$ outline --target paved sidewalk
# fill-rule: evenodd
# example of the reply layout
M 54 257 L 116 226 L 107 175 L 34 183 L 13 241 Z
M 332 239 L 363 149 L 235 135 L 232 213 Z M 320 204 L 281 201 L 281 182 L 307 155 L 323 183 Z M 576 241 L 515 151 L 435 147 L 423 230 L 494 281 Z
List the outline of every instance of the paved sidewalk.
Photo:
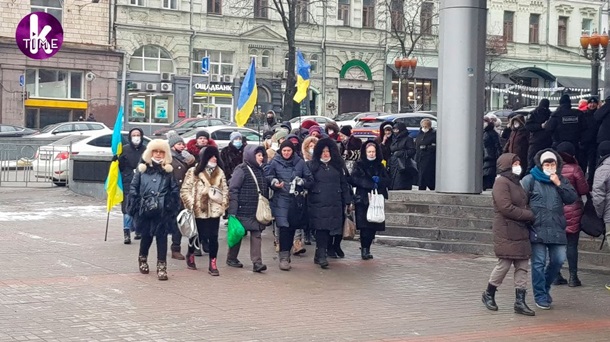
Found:
M 499 312 L 487 311 L 479 299 L 495 260 L 490 258 L 379 246 L 373 246 L 374 261 L 360 261 L 357 242 L 344 242 L 347 258 L 332 262 L 329 270 L 322 270 L 312 263 L 313 250 L 310 245 L 305 257 L 293 257 L 293 271 L 281 272 L 277 266 L 270 231 L 265 232 L 263 258 L 270 269 L 264 274 L 253 274 L 248 257 L 248 242 L 244 243 L 240 259 L 245 265 L 245 269 L 230 269 L 224 263 L 226 252 L 225 231 L 221 232 L 220 277 L 211 277 L 206 273 L 207 257 L 197 258 L 199 271 L 187 270 L 184 262 L 169 260 L 169 282 L 159 282 L 154 274 L 140 275 L 137 268 L 137 243 L 128 246 L 122 245 L 121 216 L 118 206 L 110 217 L 111 227 L 108 242 L 103 241 L 106 216 L 104 203 L 70 193 L 68 189 L 0 189 L 0 341 L 384 341 L 388 342 L 431 341 L 610 341 L 610 292 L 603 286 L 610 276 L 583 272 L 581 276 L 584 286 L 580 288 L 559 287 L 553 290 L 554 306 L 550 311 L 536 310 L 537 317 L 516 316 L 512 310 L 514 294 L 510 277 L 500 289 L 497 297 Z M 527 303 L 534 303 L 530 292 Z

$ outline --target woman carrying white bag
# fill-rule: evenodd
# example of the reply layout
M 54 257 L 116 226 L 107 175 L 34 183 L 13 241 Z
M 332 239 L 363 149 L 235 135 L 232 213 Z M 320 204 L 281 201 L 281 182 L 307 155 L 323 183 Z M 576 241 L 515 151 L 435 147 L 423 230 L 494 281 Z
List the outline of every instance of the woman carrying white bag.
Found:
M 361 252 L 361 256 L 363 260 L 368 260 L 373 259 L 373 255 L 369 251 L 377 231 L 385 231 L 384 201 L 388 196 L 388 187 L 390 183 L 390 178 L 385 168 L 382 164 L 383 158 L 380 147 L 375 141 L 369 141 L 362 145 L 360 159 L 355 165 L 349 180 L 350 184 L 356 188 L 356 195 L 354 199 L 356 218 L 356 227 L 360 230 Z

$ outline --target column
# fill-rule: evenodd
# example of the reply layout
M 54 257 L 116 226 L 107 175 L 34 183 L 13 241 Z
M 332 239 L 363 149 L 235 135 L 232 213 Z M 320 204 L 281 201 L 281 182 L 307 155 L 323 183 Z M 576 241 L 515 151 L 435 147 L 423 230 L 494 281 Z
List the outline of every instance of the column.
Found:
M 482 188 L 482 140 L 485 91 L 484 87 L 486 30 L 486 19 L 487 15 L 486 0 L 445 0 L 440 2 L 439 95 L 438 128 L 437 136 L 436 191 L 444 193 L 479 194 Z

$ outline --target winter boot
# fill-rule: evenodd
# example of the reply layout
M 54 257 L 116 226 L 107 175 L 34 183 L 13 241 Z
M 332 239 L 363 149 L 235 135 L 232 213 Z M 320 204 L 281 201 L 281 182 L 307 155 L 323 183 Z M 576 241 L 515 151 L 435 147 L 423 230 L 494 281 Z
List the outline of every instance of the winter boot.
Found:
M 290 252 L 288 251 L 282 251 L 284 252 L 279 252 L 279 257 L 280 261 L 279 266 L 280 270 L 287 271 L 289 271 L 291 269 L 290 260 Z
M 571 272 L 570 273 L 568 284 L 569 287 L 577 287 L 582 286 L 582 284 L 578 277 L 577 272 L 575 271 Z
M 140 240 L 141 238 L 141 233 L 136 232 L 134 238 L 134 240 Z
M 157 272 L 158 280 L 165 281 L 163 280 L 168 280 L 167 267 L 167 263 L 164 261 L 158 261 L 157 264 Z
M 370 248 L 361 248 L 361 256 L 363 260 L 368 260 L 373 259 L 373 255 L 371 254 L 370 253 Z
M 260 273 L 267 270 L 267 266 L 261 262 L 255 262 L 253 266 L 253 272 L 258 273 Z
M 564 285 L 568 284 L 568 281 L 559 273 L 556 279 L 553 281 L 552 285 Z
M 524 315 L 529 316 L 535 316 L 535 312 L 529 308 L 525 302 L 526 294 L 526 289 L 516 289 L 516 298 L 514 306 L 514 311 L 515 313 Z
M 219 276 L 219 272 L 217 268 L 217 259 L 215 258 L 211 259 L 210 258 L 208 273 L 213 276 Z
M 131 240 L 130 231 L 129 229 L 124 229 L 124 244 L 131 244 Z
M 325 249 L 321 248 L 317 248 L 315 252 L 314 263 L 320 265 L 321 268 L 326 269 L 328 268 L 329 264 L 327 258 L 327 252 Z
M 312 235 L 310 231 L 305 231 L 304 234 L 304 244 L 307 245 L 311 245 L 312 241 L 311 239 L 311 235 Z
M 243 264 L 237 259 L 227 259 L 226 264 L 231 267 L 238 268 L 243 268 Z
M 139 256 L 138 260 L 139 262 L 139 267 L 140 273 L 145 274 L 149 274 L 149 266 L 147 263 L 147 257 L 143 256 Z
M 483 292 L 482 297 L 482 301 L 487 308 L 488 309 L 494 311 L 498 311 L 498 307 L 495 301 L 495 295 L 497 288 L 497 287 L 491 284 L 488 284 L 487 290 Z
M 303 245 L 303 244 L 300 239 L 296 239 L 295 241 L 294 239 L 292 251 L 294 255 L 299 255 L 306 252 L 306 250 Z
M 187 269 L 195 270 L 197 269 L 195 261 L 195 254 L 191 254 L 187 253 L 186 258 Z
M 172 259 L 181 260 L 185 260 L 185 256 L 180 253 L 180 246 L 172 246 L 171 251 L 172 252 L 171 257 Z

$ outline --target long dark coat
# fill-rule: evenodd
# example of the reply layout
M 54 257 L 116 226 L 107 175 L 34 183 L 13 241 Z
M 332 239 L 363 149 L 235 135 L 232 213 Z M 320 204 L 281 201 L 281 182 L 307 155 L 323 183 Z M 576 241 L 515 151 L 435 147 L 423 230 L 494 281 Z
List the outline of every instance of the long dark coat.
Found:
M 529 141 L 529 132 L 523 127 L 519 127 L 518 129 L 512 130 L 505 146 L 504 145 L 503 153 L 511 153 L 517 155 L 521 161 L 525 164 L 527 160 L 528 155 Z M 524 173 L 527 167 L 523 167 Z
M 245 148 L 246 144 L 246 140 L 244 137 L 242 140 L 243 145 L 241 149 L 237 149 L 233 144 L 233 142 L 229 143 L 229 145 L 220 151 L 220 157 L 222 164 L 223 170 L 228 180 L 230 180 L 234 170 L 237 166 L 243 162 L 243 152 Z
M 377 231 L 385 231 L 385 222 L 379 223 L 368 222 L 366 216 L 369 204 L 368 194 L 375 188 L 375 184 L 372 179 L 374 175 L 380 178 L 377 188 L 378 192 L 388 199 L 388 187 L 390 183 L 390 178 L 385 168 L 381 162 L 383 159 L 381 148 L 376 142 L 368 142 L 362 145 L 361 154 L 361 159 L 355 165 L 352 173 L 349 179 L 349 183 L 357 189 L 354 197 L 356 225 L 358 230 L 369 229 Z M 376 159 L 373 161 L 369 161 L 366 156 L 366 147 L 370 144 L 374 144 L 376 148 Z
M 528 199 L 526 191 L 522 188 L 519 182 L 519 176 L 512 174 L 512 164 L 518 157 L 514 154 L 508 153 L 501 155 L 497 162 L 497 166 L 500 176 L 496 180 L 493 187 L 492 194 L 494 209 L 493 233 L 494 251 L 497 257 L 501 258 L 523 260 L 529 259 L 531 255 L 531 245 L 529 237 L 528 222 L 533 222 L 535 218 L 533 213 L 528 206 Z
M 123 151 L 119 158 L 119 168 L 121 175 L 124 194 L 128 194 L 131 182 L 134 176 L 137 167 L 146 148 L 141 142 L 139 145 L 134 145 L 129 137 L 129 144 L 123 147 Z M 128 214 L 128 196 L 125 195 L 121 207 L 123 214 Z M 131 136 L 131 132 L 135 131 L 139 131 L 142 138 L 144 136 L 143 131 L 139 128 L 133 128 L 129 133 L 130 138 Z
M 483 163 L 483 176 L 495 176 L 497 169 L 496 165 L 498 157 L 502 154 L 502 148 L 500 144 L 499 134 L 495 131 L 494 126 L 490 124 L 486 126 L 483 135 L 483 150 L 484 154 Z
M 416 161 L 418 166 L 419 176 L 419 181 L 418 183 L 420 187 L 427 187 L 431 189 L 435 189 L 436 153 L 436 130 L 431 129 L 427 132 L 420 131 L 415 141 L 416 149 Z
M 406 157 L 413 159 L 416 153 L 415 145 L 412 138 L 409 136 L 409 132 L 405 129 L 393 138 L 390 148 L 391 154 L 389 166 L 391 180 L 390 189 L 395 190 L 399 190 L 410 189 L 412 186 L 414 178 L 417 175 L 409 172 L 404 172 L 398 171 L 398 159 Z

